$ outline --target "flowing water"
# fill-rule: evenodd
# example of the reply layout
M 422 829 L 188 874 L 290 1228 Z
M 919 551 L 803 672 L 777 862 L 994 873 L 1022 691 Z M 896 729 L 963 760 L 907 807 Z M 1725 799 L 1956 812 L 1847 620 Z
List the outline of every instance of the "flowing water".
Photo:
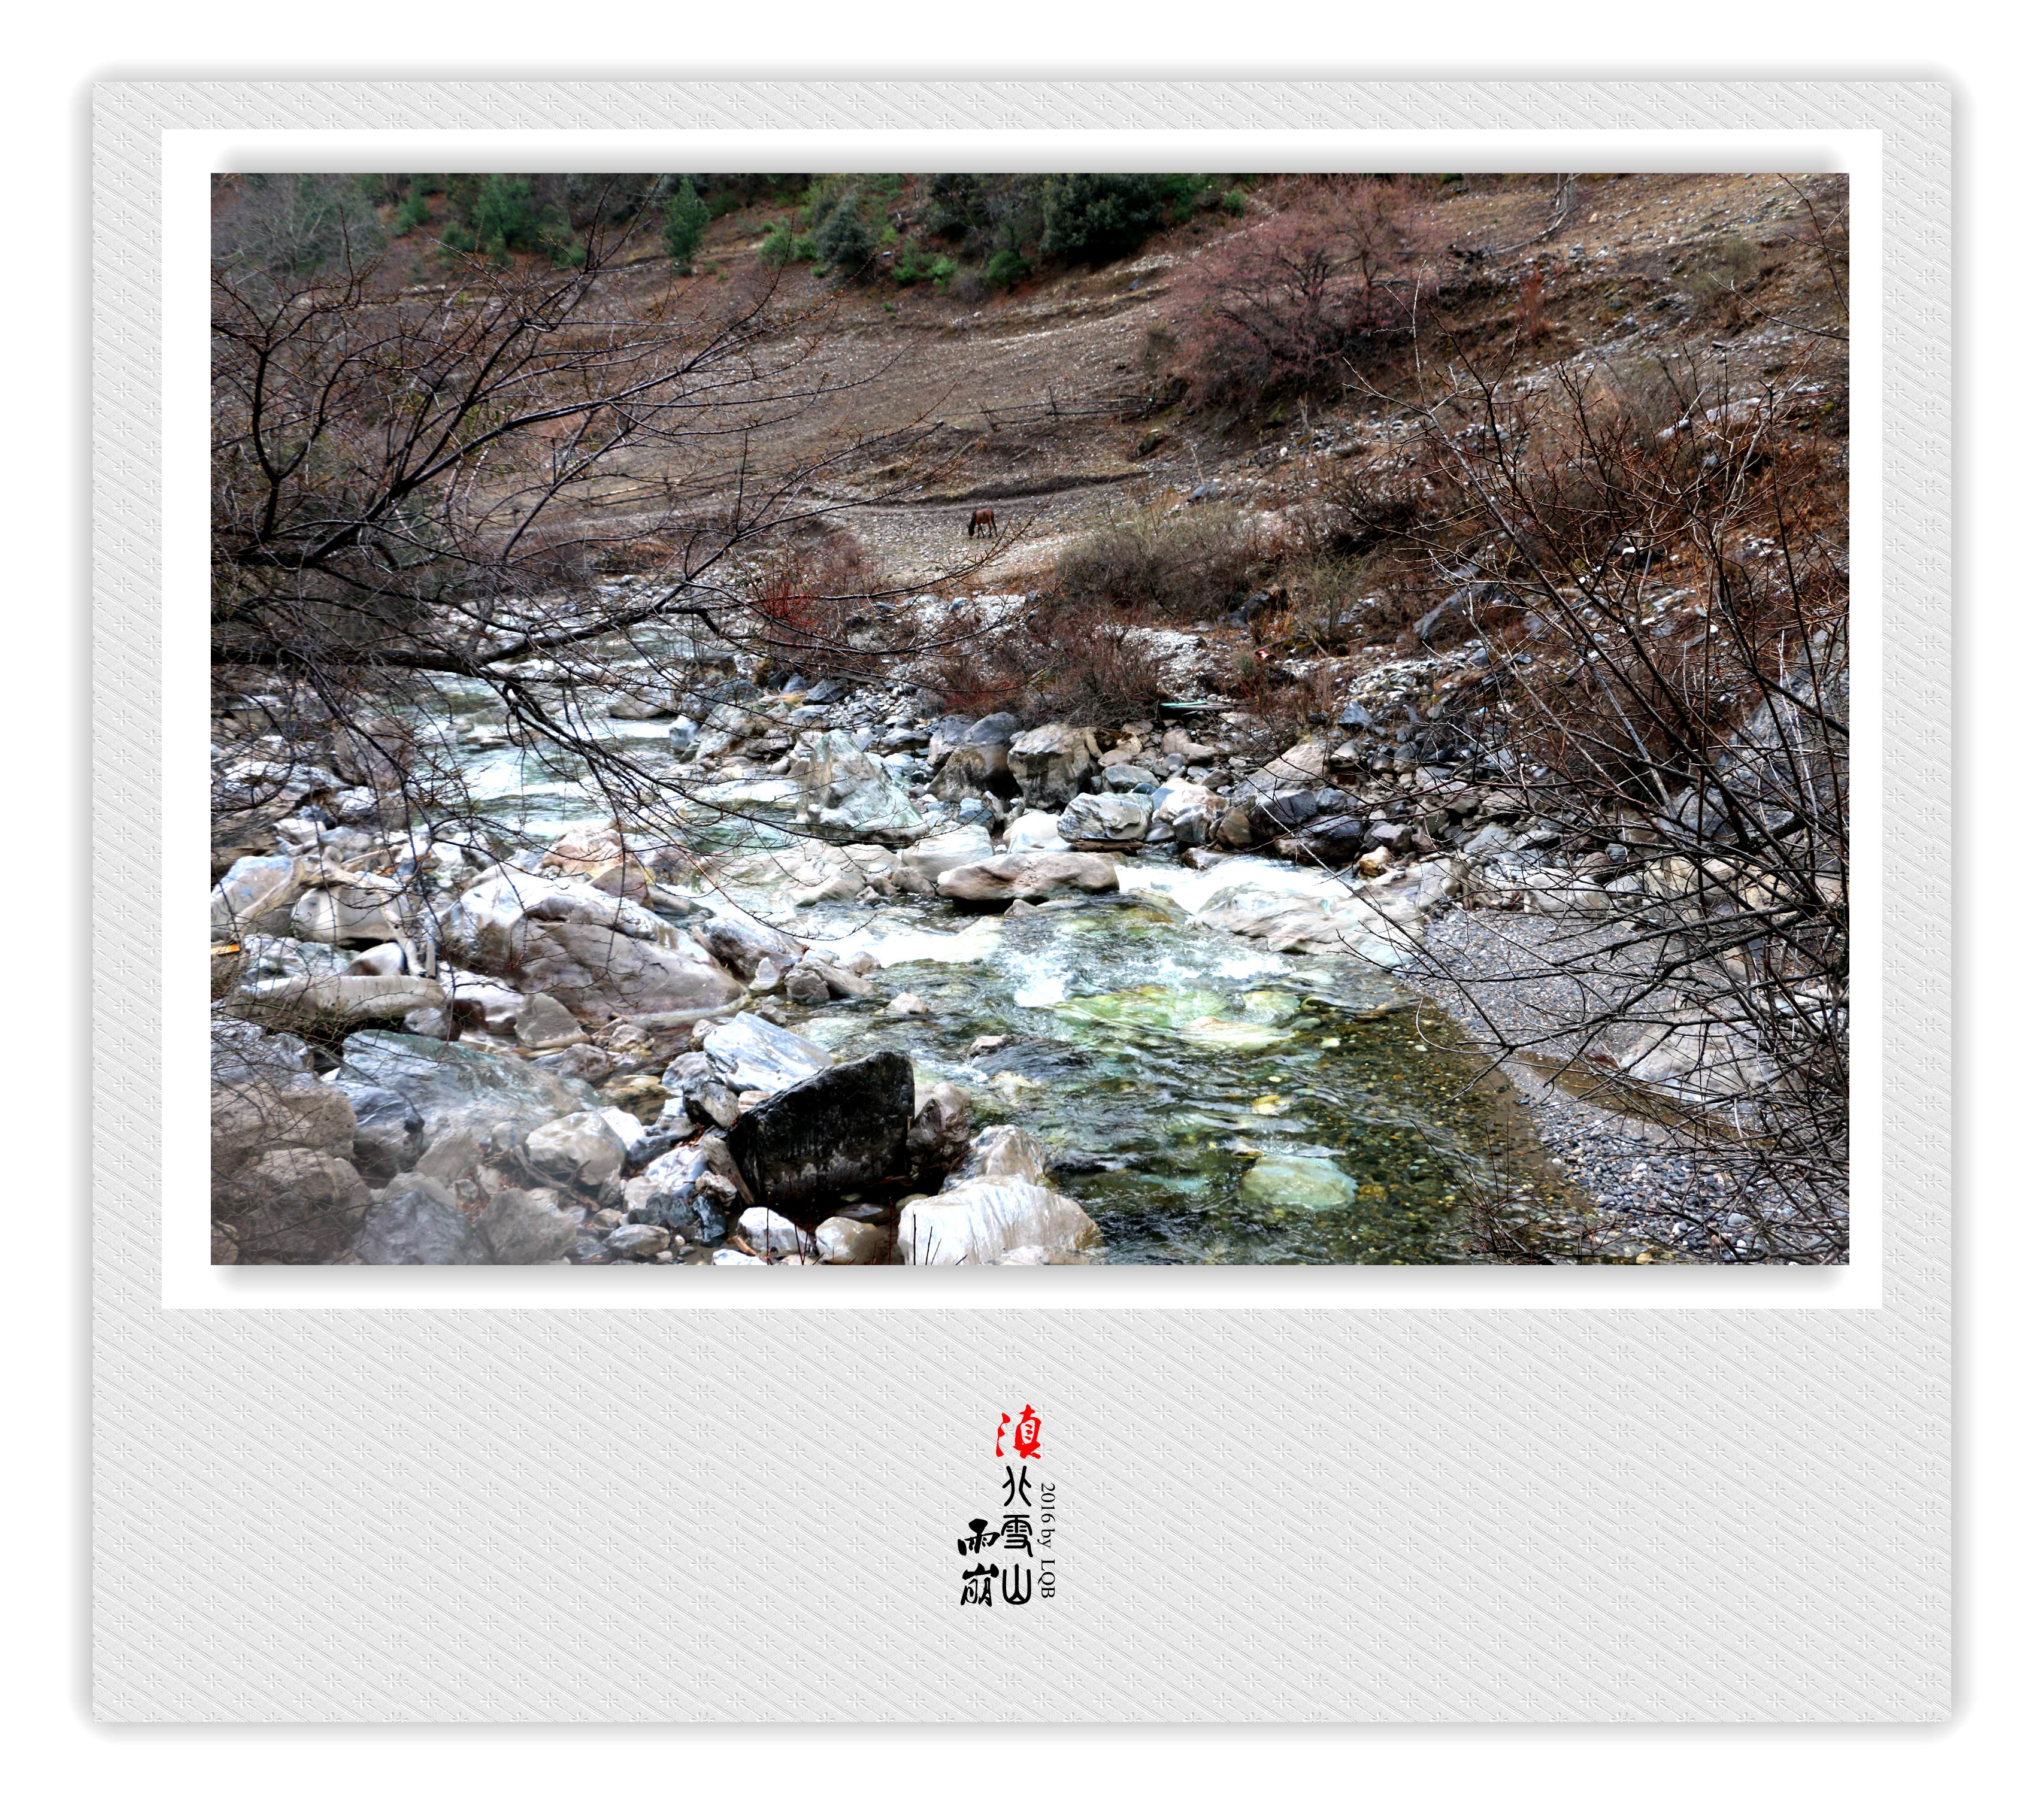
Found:
M 889 1047 L 910 1056 L 920 1084 L 951 1080 L 974 1097 L 975 1119 L 1026 1126 L 1051 1150 L 1054 1184 L 1081 1200 L 1101 1228 L 1108 1261 L 1129 1263 L 1443 1263 L 1484 1258 L 1503 1226 L 1525 1253 L 1564 1250 L 1582 1205 L 1523 1123 L 1510 1083 L 1485 1070 L 1452 1027 L 1378 967 L 1354 957 L 1279 954 L 1262 942 L 1189 924 L 1211 883 L 1160 853 L 1130 860 L 1120 895 L 1055 900 L 1020 915 L 964 915 L 946 902 L 905 900 L 790 908 L 783 882 L 743 858 L 699 892 L 705 904 L 770 920 L 840 959 L 863 950 L 878 962 L 875 998 L 780 1011 L 790 1027 L 849 1057 Z M 474 713 L 463 712 L 462 762 L 474 796 L 509 823 L 544 834 L 600 819 L 570 771 L 509 747 L 474 743 Z M 1231 859 L 1230 881 L 1249 873 L 1279 890 L 1330 881 L 1271 860 Z M 665 723 L 605 722 L 606 732 L 659 760 Z M 928 1015 L 888 1015 L 885 1004 L 902 990 L 921 998 Z M 754 848 L 786 836 L 747 827 Z

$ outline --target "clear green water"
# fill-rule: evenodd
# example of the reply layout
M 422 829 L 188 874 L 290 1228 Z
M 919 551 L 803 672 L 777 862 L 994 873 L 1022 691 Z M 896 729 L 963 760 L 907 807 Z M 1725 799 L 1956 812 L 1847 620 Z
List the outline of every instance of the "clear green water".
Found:
M 834 904 L 793 911 L 773 885 L 704 893 L 712 906 L 737 905 L 840 954 L 863 947 L 882 961 L 876 998 L 783 1011 L 797 1030 L 853 1056 L 888 1046 L 910 1055 L 920 1081 L 953 1080 L 973 1097 L 976 1125 L 1010 1121 L 1032 1130 L 1053 1151 L 1054 1183 L 1082 1201 L 1101 1227 L 1108 1261 L 1125 1263 L 1444 1263 L 1489 1257 L 1493 1225 L 1503 1220 L 1523 1248 L 1565 1247 L 1581 1205 L 1516 1119 L 1510 1092 L 1386 973 L 1355 958 L 1277 954 L 1258 942 L 1194 927 L 1167 899 L 1132 894 L 1053 904 L 1023 916 L 963 915 L 942 902 Z M 456 737 L 457 757 L 475 799 L 508 827 L 544 835 L 605 818 L 573 769 L 544 754 L 469 745 Z M 665 723 L 605 722 L 605 736 L 641 753 L 648 771 L 668 773 Z M 691 829 L 691 843 L 737 848 L 783 840 L 770 827 L 704 819 Z M 489 719 L 480 697 L 450 696 L 452 733 Z M 928 1016 L 887 1015 L 885 1004 L 905 989 L 929 1005 Z M 1272 865 L 1273 884 L 1296 883 L 1294 867 Z M 1006 1043 L 975 1055 L 974 1041 L 997 1034 Z

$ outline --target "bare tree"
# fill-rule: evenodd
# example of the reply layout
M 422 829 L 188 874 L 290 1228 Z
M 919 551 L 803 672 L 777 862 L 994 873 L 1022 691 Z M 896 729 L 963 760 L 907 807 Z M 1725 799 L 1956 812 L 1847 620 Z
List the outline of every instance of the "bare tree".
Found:
M 1500 1054 L 1532 1059 L 1601 1102 L 1654 1112 L 1716 1171 L 1737 1174 L 1736 1194 L 1667 1198 L 1665 1211 L 1723 1257 L 1830 1261 L 1845 1255 L 1849 1067 L 1849 589 L 1842 453 L 1809 428 L 1842 381 L 1842 365 L 1808 360 L 1769 376 L 1678 354 L 1623 368 L 1572 363 L 1523 378 L 1450 347 L 1431 369 L 1420 423 L 1435 514 L 1427 542 L 1449 596 L 1435 628 L 1478 647 L 1430 731 L 1435 758 L 1487 757 L 1520 794 L 1522 815 L 1564 858 L 1494 900 L 1521 903 L 1480 950 L 1422 949 L 1420 965 L 1484 1025 Z

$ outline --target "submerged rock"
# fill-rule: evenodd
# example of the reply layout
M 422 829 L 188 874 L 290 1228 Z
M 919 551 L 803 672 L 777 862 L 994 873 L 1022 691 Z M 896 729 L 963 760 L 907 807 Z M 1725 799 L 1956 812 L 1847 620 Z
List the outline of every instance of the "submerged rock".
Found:
M 742 1116 L 728 1136 L 729 1152 L 754 1196 L 806 1226 L 829 1215 L 843 1192 L 872 1184 L 901 1170 L 914 1100 L 913 1069 L 905 1054 L 883 1051 L 820 1072 L 774 1096 Z
M 1241 1192 L 1245 1201 L 1266 1206 L 1282 1206 L 1320 1211 L 1344 1208 L 1356 1200 L 1358 1184 L 1330 1160 L 1316 1157 L 1266 1153 L 1242 1177 Z

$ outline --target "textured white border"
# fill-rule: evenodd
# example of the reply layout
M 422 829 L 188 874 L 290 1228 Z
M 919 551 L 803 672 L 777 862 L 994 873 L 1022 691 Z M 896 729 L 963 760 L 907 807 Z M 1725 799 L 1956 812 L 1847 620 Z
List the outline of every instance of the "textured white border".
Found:
M 97 1142 L 95 1150 L 96 1703 L 103 1717 L 150 1721 L 1871 1721 L 1935 1718 L 1948 1698 L 1949 112 L 1942 88 L 1908 83 L 139 83 L 102 90 L 96 119 Z M 510 1310 L 164 1309 L 157 1235 L 162 1192 L 159 252 L 163 132 L 248 129 L 1815 129 L 1884 134 L 1886 505 L 1888 860 L 1911 880 L 1885 896 L 1887 1249 L 1878 1309 Z M 978 1437 L 993 1398 L 1028 1395 L 1055 1429 L 1075 1563 L 1064 1608 L 999 1623 L 998 1653 L 952 1604 L 944 1554 L 985 1469 Z
M 1204 131 L 909 132 L 767 129 L 755 132 L 181 130 L 164 132 L 164 695 L 167 773 L 163 819 L 165 1157 L 163 1302 L 173 1307 L 786 1308 L 936 1307 L 974 1308 L 1595 1307 L 1866 1308 L 1881 1303 L 1879 914 L 1868 910 L 1854 927 L 1860 981 L 1854 1080 L 1857 1136 L 1851 1263 L 1846 1269 L 1502 1267 L 1107 1268 L 987 1270 L 513 1268 L 221 1267 L 211 1263 L 207 1183 L 205 971 L 176 951 L 202 938 L 206 829 L 207 408 L 206 289 L 213 171 L 392 168 L 583 169 L 1158 167 L 1251 169 L 1712 169 L 1846 172 L 1852 177 L 1855 342 L 1852 405 L 1860 451 L 1853 473 L 1854 518 L 1880 516 L 1880 144 L 1875 131 Z M 1856 551 L 1854 654 L 1862 704 L 1854 724 L 1855 824 L 1862 894 L 1879 893 L 1879 540 L 1872 536 Z

